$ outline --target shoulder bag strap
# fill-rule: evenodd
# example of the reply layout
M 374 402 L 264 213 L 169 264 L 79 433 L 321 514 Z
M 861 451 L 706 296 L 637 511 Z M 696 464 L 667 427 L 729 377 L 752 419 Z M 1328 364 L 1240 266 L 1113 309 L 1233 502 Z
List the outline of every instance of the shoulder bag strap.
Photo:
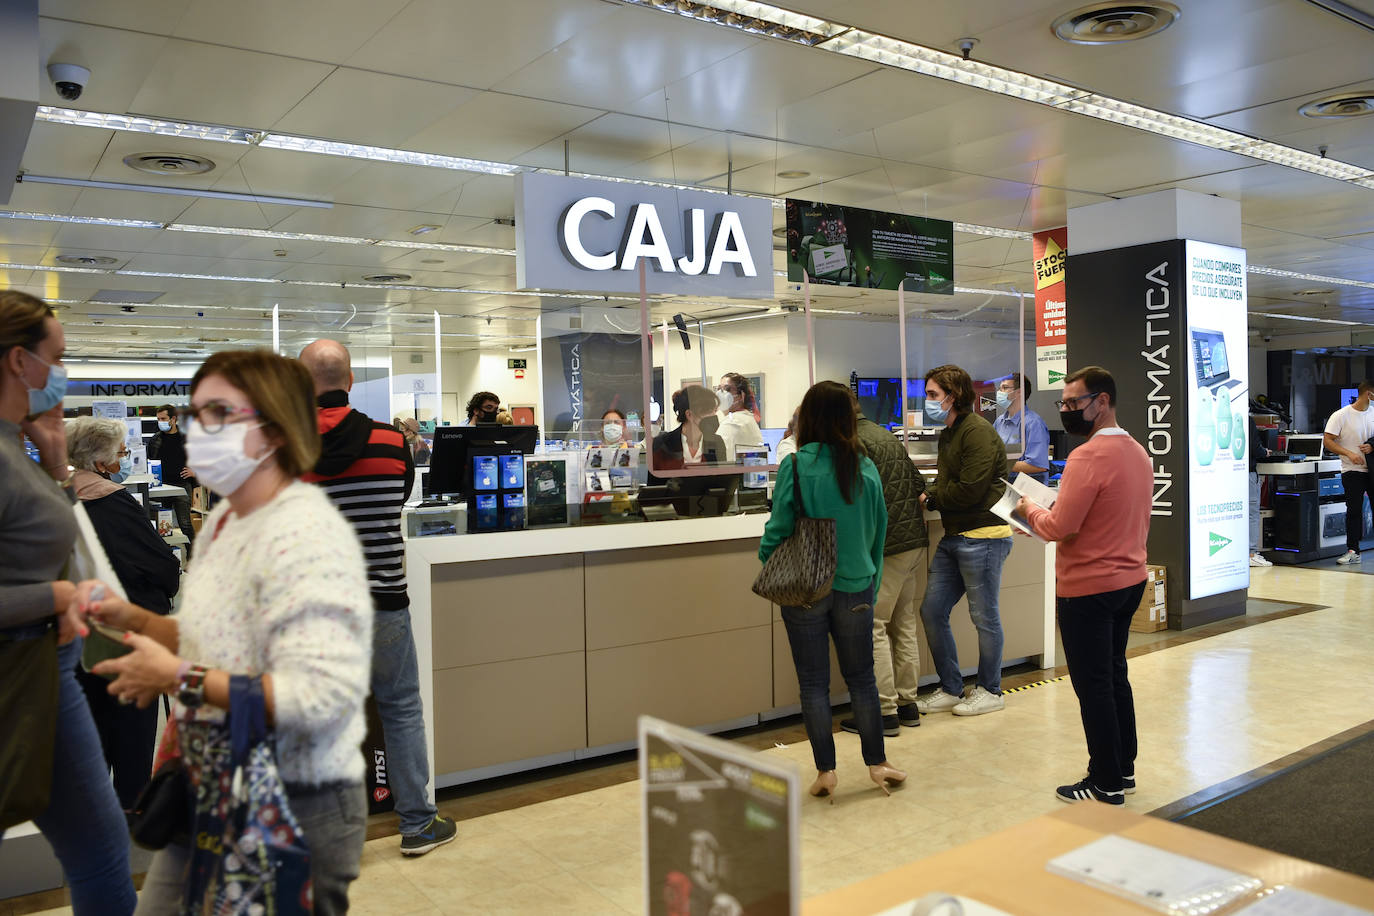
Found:
M 798 452 L 792 455 L 794 463 L 793 468 L 794 477 L 793 482 L 794 500 L 797 506 L 798 512 L 801 517 L 809 517 L 806 512 L 799 483 L 800 473 L 800 453 Z

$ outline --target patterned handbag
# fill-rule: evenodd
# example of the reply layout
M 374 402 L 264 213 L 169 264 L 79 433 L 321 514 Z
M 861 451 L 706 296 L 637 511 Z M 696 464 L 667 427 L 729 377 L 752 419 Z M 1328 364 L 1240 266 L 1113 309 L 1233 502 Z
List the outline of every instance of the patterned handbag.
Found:
M 778 605 L 808 607 L 831 593 L 837 562 L 836 520 L 811 518 L 807 515 L 801 493 L 799 455 L 790 456 L 793 463 L 793 494 L 797 512 L 793 533 L 779 544 L 769 557 L 752 586 L 754 592 Z
M 278 772 L 271 732 L 267 728 L 261 679 L 236 675 L 231 678 L 228 728 L 188 729 L 188 756 L 202 761 L 195 782 L 194 838 L 184 912 L 212 916 L 291 916 L 313 912 L 309 851 L 302 831 L 289 806 L 285 788 Z

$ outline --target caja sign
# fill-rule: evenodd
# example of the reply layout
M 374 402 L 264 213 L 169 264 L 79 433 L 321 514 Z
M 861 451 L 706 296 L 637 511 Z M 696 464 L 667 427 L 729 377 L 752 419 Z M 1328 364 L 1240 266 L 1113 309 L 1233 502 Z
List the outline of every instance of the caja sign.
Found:
M 640 264 L 648 269 L 648 292 L 770 299 L 774 294 L 772 255 L 772 209 L 770 201 L 697 191 L 523 172 L 516 177 L 517 286 L 521 288 L 607 293 L 638 293 Z

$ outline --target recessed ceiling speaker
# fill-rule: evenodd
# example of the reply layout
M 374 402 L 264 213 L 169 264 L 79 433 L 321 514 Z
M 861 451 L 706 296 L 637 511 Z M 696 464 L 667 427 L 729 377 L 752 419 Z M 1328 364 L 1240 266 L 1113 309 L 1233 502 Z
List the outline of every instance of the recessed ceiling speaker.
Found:
M 103 256 L 63 255 L 59 255 L 54 259 L 64 264 L 83 266 L 105 266 L 117 264 L 118 260 L 112 257 Z
M 1374 113 L 1374 92 L 1364 90 L 1363 92 L 1345 93 L 1326 97 L 1309 102 L 1298 108 L 1301 115 L 1311 118 L 1349 118 L 1358 117 Z
M 130 154 L 122 159 L 123 163 L 133 170 L 149 174 L 162 175 L 186 176 L 206 173 L 216 168 L 216 163 L 208 158 L 171 153 L 152 152 Z
M 1178 6 L 1159 0 L 1140 3 L 1107 2 L 1091 4 L 1058 17 L 1051 25 L 1053 33 L 1063 41 L 1077 44 L 1096 45 L 1138 40 L 1160 33 L 1171 26 L 1181 16 Z
M 365 281 L 377 283 L 395 283 L 408 281 L 412 279 L 412 275 L 401 273 L 380 273 L 362 277 Z

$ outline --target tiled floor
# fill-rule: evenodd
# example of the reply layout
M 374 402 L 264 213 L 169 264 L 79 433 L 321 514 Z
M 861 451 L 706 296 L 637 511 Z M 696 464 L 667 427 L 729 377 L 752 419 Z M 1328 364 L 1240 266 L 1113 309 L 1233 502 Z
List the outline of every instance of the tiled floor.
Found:
M 1302 716 L 1292 715 L 1294 691 L 1303 685 L 1347 684 L 1367 677 L 1374 650 L 1374 612 L 1366 579 L 1309 569 L 1278 567 L 1255 570 L 1252 595 L 1277 602 L 1329 607 L 1305 613 L 1278 610 L 1263 622 L 1176 645 L 1177 632 L 1142 641 L 1142 652 L 1130 662 L 1140 724 L 1139 791 L 1127 801 L 1133 810 L 1150 812 L 1374 720 L 1374 692 L 1342 689 L 1339 703 L 1306 705 Z M 889 759 L 911 773 L 907 785 L 886 799 L 867 782 L 856 735 L 838 734 L 840 788 L 834 806 L 809 799 L 803 806 L 802 883 L 807 896 L 842 886 L 1056 808 L 1053 786 L 1081 775 L 1086 756 L 1073 690 L 1066 679 L 1016 692 L 1003 712 L 969 720 L 937 715 L 888 743 Z M 638 785 L 622 762 L 616 784 L 472 817 L 470 812 L 496 806 L 491 795 L 444 801 L 446 812 L 463 818 L 458 841 L 418 860 L 402 860 L 395 836 L 369 840 L 352 899 L 357 914 L 588 913 L 641 912 Z M 812 774 L 809 745 L 800 741 L 764 751 L 795 762 L 807 780 Z

